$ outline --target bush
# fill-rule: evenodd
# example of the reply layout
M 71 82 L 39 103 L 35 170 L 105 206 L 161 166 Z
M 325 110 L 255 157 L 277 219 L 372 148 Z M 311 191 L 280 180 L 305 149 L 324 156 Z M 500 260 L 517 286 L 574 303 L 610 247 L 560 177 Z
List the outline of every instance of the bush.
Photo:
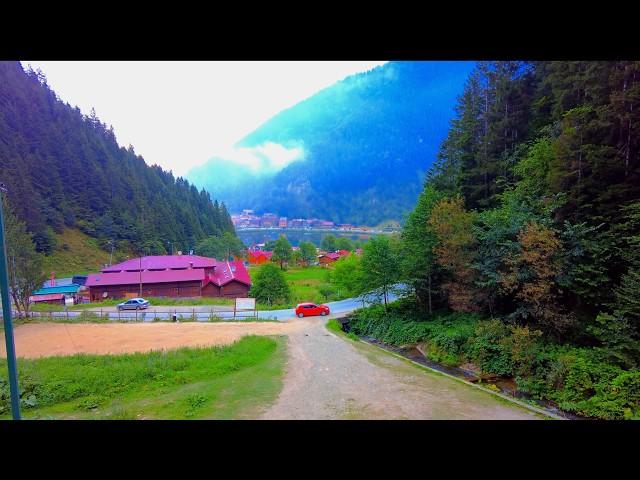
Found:
M 281 270 L 273 264 L 264 264 L 256 273 L 251 290 L 249 294 L 257 299 L 257 302 L 270 305 L 289 302 L 291 295 L 291 291 Z
M 481 368 L 483 372 L 488 372 L 504 376 L 513 375 L 514 367 L 508 347 L 508 339 L 509 331 L 506 325 L 502 321 L 495 319 L 478 323 L 474 336 L 469 338 L 466 351 L 470 359 Z

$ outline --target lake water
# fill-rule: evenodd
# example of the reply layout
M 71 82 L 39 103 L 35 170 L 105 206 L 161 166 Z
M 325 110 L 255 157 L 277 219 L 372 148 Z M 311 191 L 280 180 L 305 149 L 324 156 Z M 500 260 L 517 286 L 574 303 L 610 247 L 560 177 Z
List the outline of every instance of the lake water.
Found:
M 328 235 L 332 235 L 336 237 L 346 237 L 352 240 L 368 240 L 371 236 L 371 234 L 362 233 L 342 232 L 310 230 L 295 230 L 287 229 L 285 230 L 277 229 L 271 230 L 237 230 L 237 235 L 245 245 L 250 246 L 259 243 L 264 243 L 271 240 L 277 240 L 281 234 L 284 234 L 292 246 L 298 246 L 301 241 L 311 242 L 319 247 L 323 237 Z

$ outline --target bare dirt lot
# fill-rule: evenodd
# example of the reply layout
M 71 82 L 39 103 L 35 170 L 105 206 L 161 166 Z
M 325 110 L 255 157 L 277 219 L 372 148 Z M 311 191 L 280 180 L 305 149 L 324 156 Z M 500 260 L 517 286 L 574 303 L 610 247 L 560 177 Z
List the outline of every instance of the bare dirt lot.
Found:
M 300 323 L 248 322 L 201 323 L 190 323 L 89 324 L 35 323 L 20 325 L 14 331 L 17 357 L 31 358 L 60 355 L 70 355 L 78 353 L 107 354 L 117 354 L 188 347 L 230 344 L 247 334 L 266 335 L 276 335 L 287 334 L 301 327 Z M 4 340 L 0 346 L 0 356 L 6 357 Z

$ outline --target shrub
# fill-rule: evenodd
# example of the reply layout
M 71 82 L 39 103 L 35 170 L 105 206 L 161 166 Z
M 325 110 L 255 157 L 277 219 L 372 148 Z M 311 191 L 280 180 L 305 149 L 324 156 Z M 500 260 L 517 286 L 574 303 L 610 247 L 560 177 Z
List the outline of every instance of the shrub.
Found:
M 507 326 L 501 321 L 497 319 L 493 319 L 485 322 L 480 322 L 477 327 L 473 337 L 469 338 L 466 349 L 469 358 L 483 370 L 481 371 L 507 376 L 513 374 L 514 368 L 513 362 L 511 357 L 507 338 L 509 334 Z
M 529 327 L 510 326 L 510 335 L 504 339 L 502 343 L 504 348 L 510 353 L 513 367 L 514 374 L 518 377 L 529 377 L 534 373 L 541 360 L 542 347 L 538 339 L 543 333 L 539 330 L 530 330 Z
M 272 305 L 281 302 L 287 303 L 291 297 L 291 291 L 281 270 L 273 264 L 264 264 L 257 272 L 253 280 L 253 284 L 251 288 L 250 295 L 256 298 L 257 302 Z

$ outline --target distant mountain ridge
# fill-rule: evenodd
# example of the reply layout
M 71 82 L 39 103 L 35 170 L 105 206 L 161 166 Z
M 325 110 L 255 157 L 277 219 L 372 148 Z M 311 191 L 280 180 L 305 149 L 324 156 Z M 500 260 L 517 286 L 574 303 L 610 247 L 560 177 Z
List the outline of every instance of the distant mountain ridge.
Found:
M 291 162 L 277 172 L 258 176 L 250 168 L 237 165 L 223 159 L 215 158 L 189 172 L 186 177 L 199 187 L 203 187 L 216 197 L 224 200 L 231 212 L 250 207 L 258 212 L 271 211 L 290 217 L 315 217 L 331 219 L 336 222 L 374 225 L 386 219 L 399 219 L 412 208 L 421 190 L 424 175 L 435 159 L 439 147 L 447 132 L 456 100 L 474 63 L 470 62 L 391 62 L 370 71 L 350 76 L 276 115 L 238 143 L 236 148 L 251 149 L 272 142 L 287 148 L 300 147 L 304 152 L 303 158 Z

